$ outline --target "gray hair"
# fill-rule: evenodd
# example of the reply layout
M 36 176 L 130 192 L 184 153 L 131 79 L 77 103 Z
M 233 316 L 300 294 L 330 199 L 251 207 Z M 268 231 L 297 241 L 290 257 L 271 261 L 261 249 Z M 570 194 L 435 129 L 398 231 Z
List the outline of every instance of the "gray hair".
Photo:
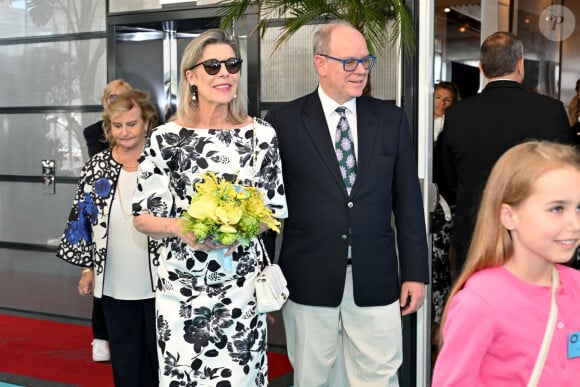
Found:
M 338 19 L 324 25 L 317 30 L 314 35 L 313 40 L 313 55 L 328 54 L 330 42 L 331 35 L 334 29 L 340 26 L 349 26 L 354 28 L 350 23 L 342 19 Z
M 523 57 L 524 49 L 522 41 L 512 34 L 508 32 L 503 32 L 499 31 L 486 38 L 481 47 L 480 54 L 480 62 L 484 75 L 488 78 L 495 78 L 516 72 L 518 61 Z

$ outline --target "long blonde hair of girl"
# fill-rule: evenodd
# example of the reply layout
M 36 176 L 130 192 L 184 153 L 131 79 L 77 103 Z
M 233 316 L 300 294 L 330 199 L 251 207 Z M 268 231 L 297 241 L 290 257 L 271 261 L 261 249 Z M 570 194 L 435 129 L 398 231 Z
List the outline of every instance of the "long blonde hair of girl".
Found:
M 532 194 L 533 184 L 544 174 L 549 171 L 562 168 L 570 167 L 580 170 L 580 155 L 574 147 L 555 143 L 539 141 L 531 141 L 516 146 L 510 149 L 500 157 L 493 168 L 486 184 L 483 194 L 472 239 L 464 268 L 452 289 L 444 311 L 441 324 L 445 323 L 450 304 L 455 295 L 462 289 L 469 278 L 475 273 L 486 268 L 501 266 L 513 256 L 513 245 L 509 232 L 502 224 L 500 218 L 500 211 L 503 203 L 516 207 Z

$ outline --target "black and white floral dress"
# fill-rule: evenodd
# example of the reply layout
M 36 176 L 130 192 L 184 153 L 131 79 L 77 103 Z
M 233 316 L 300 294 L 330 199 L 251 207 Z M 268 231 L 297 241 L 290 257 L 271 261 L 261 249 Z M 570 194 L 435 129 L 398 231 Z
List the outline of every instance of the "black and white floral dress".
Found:
M 263 262 L 262 251 L 256 238 L 247 248 L 239 247 L 233 255 L 233 264 L 231 270 L 212 252 L 195 251 L 177 238 L 164 238 L 161 250 L 156 297 L 157 331 L 161 386 L 267 386 L 267 328 L 265 315 L 256 313 L 254 281 Z M 253 184 L 261 190 L 266 204 L 278 218 L 285 218 L 287 213 L 278 144 L 274 129 L 264 121 L 256 118 L 253 124 L 232 130 L 182 128 L 172 121 L 154 130 L 141 158 L 137 189 L 133 201 L 133 210 L 136 215 L 147 212 L 160 217 L 179 217 L 188 207 L 196 184 L 204 172 L 209 171 L 226 178 L 236 175 L 245 184 Z M 256 152 L 256 168 L 253 167 L 253 152 Z

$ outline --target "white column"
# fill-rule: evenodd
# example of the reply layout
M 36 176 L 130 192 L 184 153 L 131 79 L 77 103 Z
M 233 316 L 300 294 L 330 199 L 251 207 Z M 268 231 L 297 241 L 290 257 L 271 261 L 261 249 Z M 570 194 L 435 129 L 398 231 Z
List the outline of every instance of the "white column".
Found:
M 422 0 L 418 5 L 419 18 L 418 45 L 418 77 L 417 81 L 418 89 L 417 107 L 418 117 L 418 175 L 422 182 L 422 186 L 424 209 L 424 217 L 428 229 L 430 216 L 427 204 L 429 200 L 428 195 L 429 191 L 428 186 L 432 181 L 433 124 L 433 94 L 434 26 L 435 22 L 434 15 L 434 0 Z M 430 387 L 431 349 L 431 285 L 427 286 L 424 305 L 417 313 L 417 340 L 416 344 L 417 354 L 417 387 Z M 431 278 L 431 248 L 429 242 L 429 270 Z M 430 231 L 428 230 L 428 240 L 430 240 Z

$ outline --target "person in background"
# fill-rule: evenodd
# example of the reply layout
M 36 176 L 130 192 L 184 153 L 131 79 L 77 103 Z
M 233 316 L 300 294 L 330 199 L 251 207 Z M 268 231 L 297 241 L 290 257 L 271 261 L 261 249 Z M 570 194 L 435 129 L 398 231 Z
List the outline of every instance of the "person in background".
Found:
M 321 27 L 314 35 L 313 63 L 319 78 L 319 87 L 314 92 L 268 112 L 265 118 L 277 130 L 290 217 L 285 221 L 279 262 L 288 282 L 290 297 L 282 309 L 289 358 L 294 368 L 294 387 L 327 386 L 334 372 L 333 366 L 344 367 L 350 386 L 398 386 L 397 371 L 402 361 L 401 316 L 416 312 L 423 305 L 425 285 L 428 281 L 428 253 L 422 203 L 410 131 L 404 111 L 392 104 L 362 95 L 376 58 L 370 55 L 363 35 L 346 22 L 332 22 Z M 396 230 L 391 226 L 393 212 Z
M 101 120 L 83 129 L 83 134 L 88 150 L 89 157 L 90 157 L 99 152 L 108 148 L 109 144 L 106 140 L 103 128 L 103 121 Z M 103 109 L 106 109 L 110 102 L 118 95 L 132 89 L 131 85 L 122 79 L 116 79 L 107 84 L 103 91 L 101 100 Z
M 96 362 L 105 362 L 111 359 L 108 342 L 108 334 L 100 298 L 93 297 L 92 315 L 91 318 L 93 337 L 92 346 L 92 359 Z M 89 157 L 90 157 L 103 150 L 108 149 L 109 145 L 106 140 L 103 128 L 103 120 L 99 121 L 87 127 L 82 131 L 87 145 Z M 131 85 L 121 79 L 117 79 L 108 83 L 103 91 L 101 100 L 104 110 L 108 105 L 118 94 L 131 89 Z
M 131 201 L 136 185 L 138 164 L 146 139 L 157 120 L 157 113 L 146 92 L 138 90 L 130 90 L 120 94 L 108 104 L 103 115 L 103 125 L 105 136 L 111 147 L 90 158 L 82 170 L 76 196 L 56 255 L 69 263 L 83 267 L 78 289 L 81 295 L 94 294 L 95 298 L 101 299 L 109 337 L 113 374 L 116 387 L 153 387 L 158 385 L 158 369 L 155 328 L 154 290 L 158 244 L 136 230 L 132 223 Z
M 460 91 L 456 84 L 452 82 L 443 81 L 438 83 L 434 87 L 434 141 L 436 142 L 443 128 L 446 109 L 460 99 Z
M 209 239 L 197 240 L 194 234 L 184 231 L 180 217 L 189 207 L 195 186 L 205 172 L 213 172 L 219 177 L 231 179 L 234 175 L 245 185 L 253 185 L 262 192 L 265 204 L 280 218 L 286 218 L 286 205 L 277 139 L 274 129 L 264 121 L 248 116 L 245 109 L 244 93 L 239 86 L 242 62 L 238 47 L 223 31 L 213 29 L 204 32 L 189 43 L 184 52 L 180 70 L 179 101 L 176 119 L 155 129 L 141 159 L 137 190 L 133 199 L 134 223 L 139 230 L 162 241 L 156 303 L 157 328 L 161 386 L 192 385 L 250 387 L 267 385 L 267 316 L 256 312 L 255 282 L 264 258 L 260 244 L 255 237 L 246 248 L 239 245 L 224 246 Z M 232 257 L 226 261 L 221 255 Z M 261 225 L 261 232 L 268 227 Z
M 456 204 L 452 242 L 456 257 L 456 269 L 459 273 L 465 261 L 474 226 L 475 218 L 484 185 L 494 164 L 505 151 L 518 144 L 531 139 L 555 141 L 570 144 L 574 143 L 564 107 L 561 102 L 547 96 L 532 93 L 523 89 L 521 84 L 524 78 L 524 44 L 513 34 L 506 32 L 495 32 L 485 39 L 480 49 L 480 69 L 488 82 L 481 93 L 455 103 L 446 110 L 444 128 L 438 140 L 441 141 L 441 155 L 444 172 L 453 200 Z
M 573 135 L 576 141 L 577 146 L 580 142 L 579 140 L 580 138 L 579 134 L 580 132 L 580 79 L 577 79 L 575 88 L 576 94 L 571 100 L 569 104 L 568 117 L 570 126 L 573 130 Z
M 441 143 L 437 140 L 443 128 L 445 113 L 448 107 L 460 100 L 460 91 L 454 82 L 439 82 L 434 87 L 434 125 L 433 180 L 438 190 L 438 204 L 431 218 L 432 248 L 432 276 L 431 280 L 432 294 L 431 300 L 432 306 L 432 338 L 433 342 L 432 353 L 432 361 L 436 359 L 437 349 L 437 338 L 441 319 L 446 300 L 450 290 L 452 281 L 451 246 L 451 236 L 453 225 L 454 197 L 449 192 L 442 168 L 441 155 Z
M 460 100 L 461 98 L 459 89 L 455 83 L 443 81 L 434 86 L 434 115 L 433 138 L 434 144 L 433 167 L 433 177 L 434 181 L 437 185 L 440 196 L 444 198 L 450 205 L 454 206 L 455 202 L 455 198 L 448 185 L 447 180 L 444 175 L 442 160 L 442 141 L 438 141 L 443 130 L 445 119 L 445 114 L 448 108 Z
M 580 243 L 580 155 L 572 146 L 546 142 L 532 141 L 515 146 L 502 155 L 491 172 L 484 191 L 466 264 L 451 293 L 443 318 L 442 348 L 435 365 L 432 387 L 494 386 L 526 386 L 531 377 L 545 334 L 554 332 L 537 386 L 577 386 L 580 372 L 580 355 L 578 337 L 580 330 L 580 272 L 563 265 L 569 261 Z M 552 300 L 557 304 L 557 326 L 548 327 Z

